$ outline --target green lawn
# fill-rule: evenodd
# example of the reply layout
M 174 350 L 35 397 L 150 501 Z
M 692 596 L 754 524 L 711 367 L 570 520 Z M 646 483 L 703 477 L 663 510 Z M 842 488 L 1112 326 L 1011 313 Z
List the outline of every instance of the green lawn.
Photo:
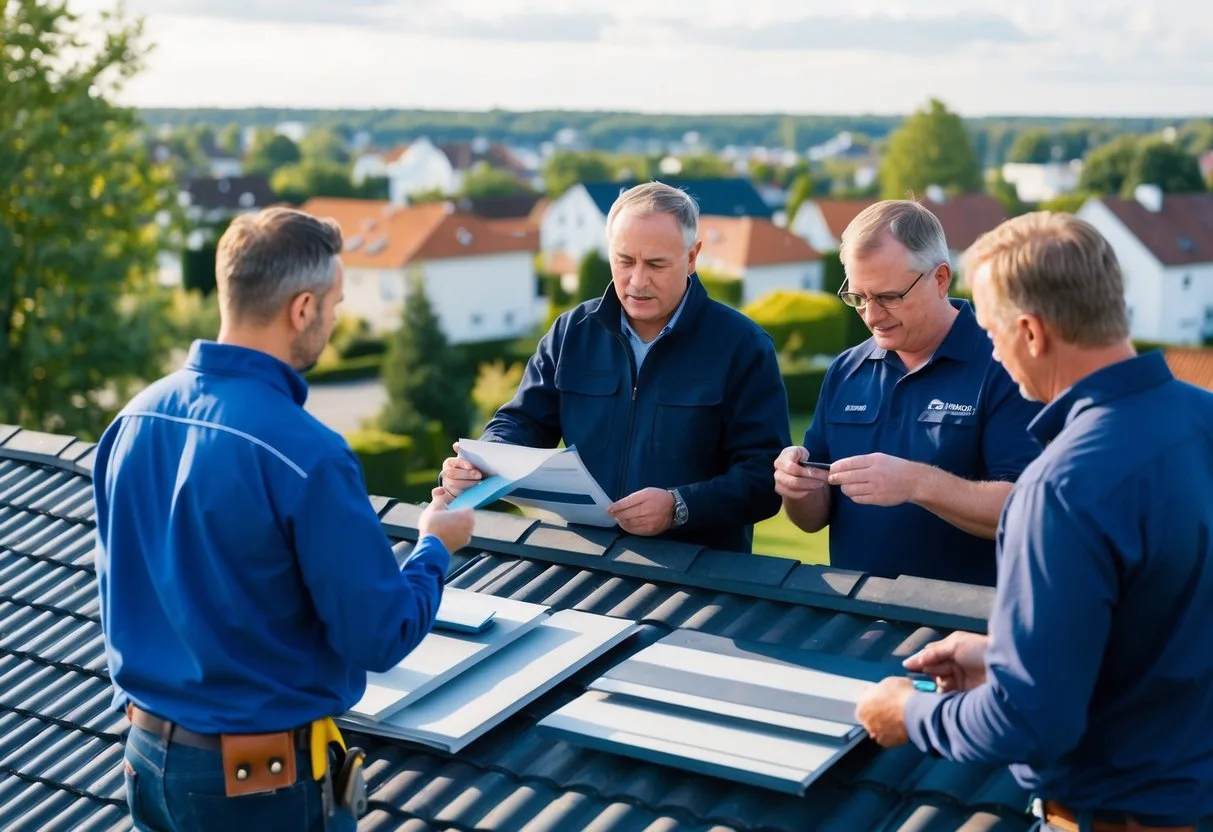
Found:
M 755 526 L 754 553 L 772 555 L 796 559 L 806 563 L 828 564 L 828 527 L 819 533 L 808 534 L 793 526 L 782 509 L 777 515 Z M 792 444 L 801 444 L 813 414 L 793 414 L 790 425 Z

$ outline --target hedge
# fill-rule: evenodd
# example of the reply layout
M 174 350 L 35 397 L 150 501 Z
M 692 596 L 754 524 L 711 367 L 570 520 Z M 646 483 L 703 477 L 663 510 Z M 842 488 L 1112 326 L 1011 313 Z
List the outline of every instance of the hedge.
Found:
M 845 278 L 845 271 L 838 250 L 824 252 L 822 256 L 823 268 L 823 292 L 828 294 L 835 295 L 840 291 Z
M 848 320 L 846 316 L 855 314 L 836 298 L 821 292 L 798 290 L 777 290 L 761 297 L 741 310 L 772 336 L 777 350 L 781 352 L 788 351 L 799 356 L 836 355 L 847 348 Z
M 309 384 L 320 384 L 374 378 L 380 374 L 384 355 L 369 355 L 361 357 L 342 361 L 334 365 L 326 367 L 317 367 L 305 374 Z
M 826 367 L 811 367 L 802 369 L 788 370 L 783 372 L 783 378 L 788 397 L 789 411 L 793 413 L 808 413 L 816 409 L 826 371 Z
M 400 497 L 406 490 L 406 473 L 412 460 L 413 442 L 412 438 L 377 430 L 363 430 L 350 433 L 346 440 L 360 460 L 368 493 L 381 496 Z
M 343 359 L 352 359 L 370 356 L 381 356 L 387 353 L 387 339 L 366 335 L 352 338 L 344 345 L 340 353 Z
M 699 271 L 698 276 L 701 283 L 711 298 L 735 308 L 741 307 L 743 298 L 743 283 L 741 279 L 721 274 Z

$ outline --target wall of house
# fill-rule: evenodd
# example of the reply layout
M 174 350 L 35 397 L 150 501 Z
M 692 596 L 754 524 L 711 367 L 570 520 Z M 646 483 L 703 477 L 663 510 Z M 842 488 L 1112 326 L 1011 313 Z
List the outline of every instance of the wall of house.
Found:
M 1125 282 L 1126 302 L 1130 313 L 1132 337 L 1139 339 L 1164 341 L 1169 340 L 1164 328 L 1164 306 L 1174 302 L 1166 295 L 1162 265 L 1124 224 L 1096 198 L 1085 203 L 1076 215 L 1091 223 L 1110 243 L 1121 266 Z
M 602 255 L 606 256 L 605 217 L 583 187 L 575 185 L 551 203 L 543 217 L 540 227 L 540 246 L 546 258 L 561 252 L 577 261 L 591 250 L 597 249 Z
M 448 194 L 456 192 L 459 184 L 454 171 L 446 154 L 424 138 L 411 144 L 402 156 L 386 167 L 389 181 L 389 199 L 398 204 L 406 204 L 409 195 L 437 189 Z
M 804 261 L 804 262 L 758 266 L 748 268 L 743 278 L 743 304 L 748 304 L 760 297 L 778 289 L 804 289 L 820 291 L 822 286 L 823 268 L 821 261 Z
M 416 264 L 415 271 L 424 279 L 427 296 L 449 341 L 459 343 L 514 338 L 524 335 L 541 322 L 541 305 L 537 303 L 532 253 L 525 252 L 442 259 Z M 367 321 L 375 333 L 387 333 L 398 327 L 406 294 L 406 269 L 371 269 L 348 267 L 345 273 L 345 294 L 344 311 Z
M 789 230 L 806 240 L 814 249 L 820 252 L 825 252 L 838 249 L 838 242 L 831 233 L 821 212 L 813 201 L 802 203 L 796 214 Z
M 369 153 L 361 156 L 356 159 L 353 166 L 351 176 L 352 182 L 356 185 L 360 185 L 370 178 L 383 178 L 387 176 L 387 167 L 383 155 L 379 153 Z
M 1213 337 L 1213 262 L 1196 265 L 1167 267 L 1163 272 L 1162 289 L 1164 300 L 1161 311 L 1159 331 L 1164 337 L 1157 338 L 1168 343 L 1187 345 L 1201 345 L 1206 337 Z

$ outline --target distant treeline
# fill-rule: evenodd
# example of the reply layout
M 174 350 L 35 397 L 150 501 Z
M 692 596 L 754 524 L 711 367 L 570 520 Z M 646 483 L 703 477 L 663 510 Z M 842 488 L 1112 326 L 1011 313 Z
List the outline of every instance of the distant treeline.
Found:
M 435 141 L 464 141 L 479 137 L 531 146 L 552 140 L 558 131 L 567 128 L 577 131 L 578 139 L 594 149 L 616 152 L 640 141 L 675 142 L 693 130 L 705 144 L 718 148 L 728 145 L 782 147 L 803 151 L 846 131 L 863 134 L 878 143 L 902 122 L 903 116 L 853 115 L 654 115 L 622 112 L 554 111 L 515 112 L 499 110 L 475 112 L 419 110 L 328 110 L 272 108 L 233 109 L 180 109 L 142 109 L 141 114 L 151 126 L 210 126 L 216 129 L 235 123 L 243 127 L 270 127 L 287 120 L 332 129 L 348 136 L 365 130 L 378 145 L 406 141 L 423 135 Z M 979 160 L 986 164 L 1001 164 L 1018 135 L 1033 128 L 1085 134 L 1087 147 L 1093 147 L 1123 133 L 1154 133 L 1171 126 L 1181 130 L 1189 120 L 1151 117 L 1133 118 L 1072 119 L 1061 117 L 989 117 L 966 119 Z

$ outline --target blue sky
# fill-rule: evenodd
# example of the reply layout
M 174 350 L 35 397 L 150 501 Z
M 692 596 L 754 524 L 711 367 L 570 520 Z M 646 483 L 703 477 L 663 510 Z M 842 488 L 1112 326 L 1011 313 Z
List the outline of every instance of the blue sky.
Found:
M 1213 4 L 1186 0 L 846 0 L 575 0 L 177 0 L 127 0 L 128 8 L 146 16 L 149 35 L 158 44 L 147 71 L 127 88 L 126 101 L 149 106 L 239 106 L 616 109 L 652 112 L 904 113 L 936 96 L 967 116 L 997 114 L 1118 115 L 1213 115 Z M 108 0 L 75 0 L 73 7 L 84 12 L 109 5 Z

